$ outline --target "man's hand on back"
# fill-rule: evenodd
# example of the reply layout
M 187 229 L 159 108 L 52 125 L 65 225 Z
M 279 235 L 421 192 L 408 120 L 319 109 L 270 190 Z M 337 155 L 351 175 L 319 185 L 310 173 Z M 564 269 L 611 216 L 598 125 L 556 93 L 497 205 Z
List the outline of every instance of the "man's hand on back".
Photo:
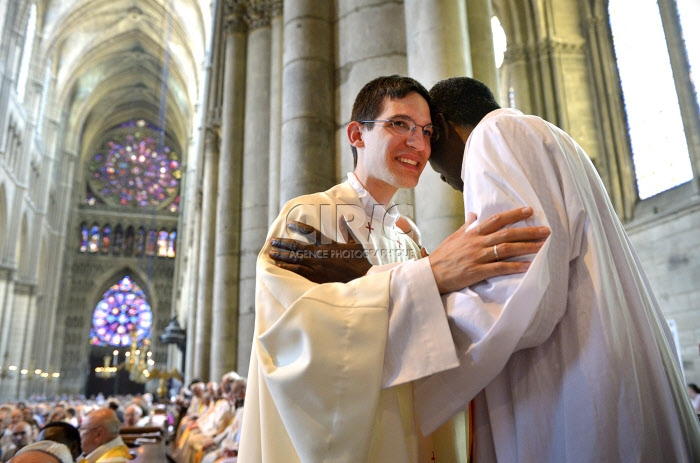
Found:
M 372 265 L 367 258 L 363 246 L 355 241 L 350 233 L 348 243 L 339 243 L 323 235 L 320 231 L 309 225 L 295 221 L 291 221 L 286 225 L 290 230 L 307 235 L 313 234 L 313 243 L 309 244 L 297 240 L 281 238 L 272 238 L 270 242 L 273 248 L 269 254 L 278 267 L 294 272 L 316 283 L 340 282 L 345 283 L 366 274 Z
M 533 213 L 532 208 L 526 207 L 495 214 L 470 230 L 467 229 L 476 219 L 476 215 L 469 213 L 465 224 L 445 240 L 429 257 L 434 277 L 441 294 L 456 291 L 492 277 L 525 272 L 530 267 L 530 262 L 503 260 L 508 258 L 537 253 L 550 233 L 550 228 L 543 227 L 506 228 L 506 226 L 529 218 Z

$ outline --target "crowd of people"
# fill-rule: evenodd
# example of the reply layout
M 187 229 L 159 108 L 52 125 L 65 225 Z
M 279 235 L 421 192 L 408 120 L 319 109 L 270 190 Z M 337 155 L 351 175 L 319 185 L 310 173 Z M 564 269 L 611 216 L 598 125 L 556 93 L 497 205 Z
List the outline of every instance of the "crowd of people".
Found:
M 243 402 L 245 396 L 246 380 L 233 371 L 223 376 L 221 383 L 194 380 L 177 395 L 167 402 L 154 401 L 152 394 L 118 396 L 105 399 L 101 394 L 94 398 L 76 397 L 64 397 L 57 400 L 36 399 L 0 404 L 0 463 L 56 462 L 61 463 L 118 463 L 132 460 L 136 452 L 125 441 L 120 433 L 126 431 L 138 433 L 138 428 L 149 430 L 158 429 L 165 440 L 167 461 L 181 463 L 228 463 L 236 461 Z
M 235 372 L 230 372 L 223 375 L 220 383 L 194 380 L 190 385 L 192 395 L 186 410 L 175 427 L 175 437 L 172 447 L 172 457 L 178 463 L 236 463 L 237 459 L 243 410 L 247 381 Z
M 30 461 L 31 455 L 39 451 L 44 459 L 36 461 L 49 461 L 49 453 L 61 462 L 78 462 L 95 463 L 109 457 L 111 461 L 127 461 L 132 458 L 129 450 L 119 436 L 120 430 L 124 423 L 122 410 L 135 406 L 152 419 L 149 423 L 167 428 L 170 415 L 160 406 L 154 406 L 149 393 L 142 396 L 126 396 L 105 400 L 101 396 L 95 399 L 75 398 L 65 398 L 55 401 L 43 400 L 0 404 L 0 458 L 2 462 Z M 25 452 L 28 456 L 20 458 Z

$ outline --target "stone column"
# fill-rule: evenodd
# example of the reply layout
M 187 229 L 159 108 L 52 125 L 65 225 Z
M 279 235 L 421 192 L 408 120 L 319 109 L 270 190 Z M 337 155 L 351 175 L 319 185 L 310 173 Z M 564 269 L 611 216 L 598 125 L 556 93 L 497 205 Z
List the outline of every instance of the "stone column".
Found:
M 10 269 L 2 269 L 0 272 L 0 278 L 3 278 L 0 282 L 0 309 L 0 365 L 3 367 L 0 371 L 0 401 L 4 401 L 12 399 L 11 394 L 11 385 L 12 379 L 10 374 L 15 374 L 8 371 L 8 367 L 12 364 L 8 350 L 8 344 L 12 314 L 14 287 L 14 271 Z
M 216 237 L 216 250 L 214 264 L 214 291 L 211 338 L 210 379 L 219 382 L 223 374 L 234 369 L 236 365 L 236 345 L 238 321 L 237 317 L 238 283 L 238 265 L 240 246 L 240 209 L 241 199 L 242 142 L 244 127 L 244 119 L 246 56 L 246 27 L 244 21 L 245 9 L 240 2 L 235 1 L 230 3 L 226 9 L 224 57 L 223 95 L 221 119 L 222 135 L 219 168 Z
M 252 344 L 255 315 L 255 281 L 257 256 L 264 244 L 268 226 L 268 191 L 270 124 L 271 47 L 270 2 L 261 1 L 248 9 L 249 32 L 246 95 L 246 123 L 244 137 L 243 181 L 241 219 L 241 236 L 239 318 L 238 358 L 241 371 L 247 372 Z
M 628 133 L 622 98 L 619 78 L 616 67 L 612 67 L 608 64 L 615 62 L 614 48 L 610 42 L 610 25 L 604 10 L 608 7 L 603 5 L 587 5 L 585 9 L 586 13 L 582 22 L 584 26 L 586 44 L 593 94 L 597 109 L 597 124 L 596 137 L 599 141 L 602 155 L 595 164 L 617 213 L 624 223 L 632 219 L 637 199 L 637 190 L 632 159 L 628 152 Z
M 284 44 L 282 126 L 282 150 L 280 180 L 280 195 L 283 202 L 300 195 L 327 189 L 334 184 L 333 140 L 334 126 L 334 47 L 333 18 L 334 2 L 326 0 L 287 0 L 284 5 Z
M 199 149 L 188 163 L 188 192 L 186 198 L 191 199 L 187 211 L 187 227 L 192 229 L 188 243 L 187 273 L 185 281 L 189 282 L 187 294 L 183 296 L 180 309 L 185 325 L 187 335 L 184 354 L 185 360 L 185 383 L 189 384 L 194 376 L 196 329 L 197 321 L 198 277 L 200 257 L 199 249 L 201 240 L 203 192 L 201 188 L 206 152 L 212 148 L 207 145 L 216 142 L 216 136 L 206 135 L 209 131 L 208 127 L 221 127 L 221 103 L 220 88 L 222 87 L 223 73 L 219 64 L 223 48 L 222 31 L 225 16 L 223 12 L 226 3 L 217 2 L 214 11 L 212 38 L 205 68 L 206 73 L 204 83 L 207 87 L 204 91 L 201 125 L 199 129 Z M 171 364 L 174 359 L 170 358 Z
M 280 198 L 280 165 L 282 144 L 281 135 L 282 113 L 282 82 L 284 31 L 283 0 L 273 0 L 271 7 L 271 48 L 270 83 L 269 160 L 269 168 L 268 223 L 272 223 L 281 209 Z
M 20 335 L 20 355 L 22 366 L 27 367 L 29 370 L 22 381 L 20 381 L 18 392 L 18 398 L 27 398 L 31 393 L 30 387 L 34 379 L 39 379 L 39 377 L 35 377 L 36 362 L 35 341 L 34 337 L 36 322 L 37 310 L 36 287 L 32 285 L 27 287 L 25 307 L 23 312 L 24 324 L 24 328 Z
M 186 226 L 191 236 L 188 247 L 183 250 L 187 253 L 187 266 L 183 280 L 187 286 L 183 292 L 178 317 L 186 330 L 187 334 L 184 356 L 184 383 L 189 384 L 193 377 L 193 358 L 196 327 L 196 312 L 197 291 L 198 287 L 196 278 L 199 266 L 199 249 L 201 225 L 201 191 L 194 185 L 199 183 L 197 179 L 197 170 L 191 168 L 188 172 L 188 196 L 189 202 Z M 182 368 L 182 363 L 177 362 L 172 355 L 169 359 L 170 367 Z
M 184 313 L 186 318 L 185 328 L 187 331 L 187 336 L 185 350 L 185 359 L 184 374 L 185 384 L 189 384 L 193 378 L 197 310 L 197 292 L 198 286 L 196 277 L 198 272 L 199 264 L 199 249 L 201 225 L 201 213 L 197 212 L 188 223 L 188 226 L 196 227 L 193 233 L 192 248 L 189 252 L 190 256 L 190 261 L 188 262 L 187 281 L 191 282 L 187 296 L 183 303 L 185 308 L 181 308 L 181 313 Z M 192 201 L 201 206 L 201 196 L 198 192 Z
M 489 87 L 494 93 L 498 99 L 499 84 L 498 73 L 495 63 L 495 55 L 493 37 L 491 26 L 491 17 L 493 16 L 491 0 L 467 0 L 467 20 L 470 50 L 470 54 L 473 71 L 472 77 L 481 81 Z
M 406 0 L 404 4 L 405 8 L 407 43 L 408 74 L 418 80 L 429 89 L 438 81 L 447 77 L 471 75 L 471 68 L 465 3 L 458 0 L 438 0 L 431 2 L 425 2 L 421 0 Z M 423 245 L 430 251 L 434 250 L 444 239 L 464 223 L 463 201 L 460 193 L 452 189 L 440 180 L 439 176 L 428 166 L 425 170 L 414 192 L 417 224 L 422 233 Z
M 195 336 L 192 363 L 192 375 L 204 381 L 209 380 L 210 369 L 209 365 L 211 341 L 212 307 L 214 256 L 214 235 L 216 223 L 216 207 L 217 199 L 216 191 L 218 178 L 219 144 L 218 137 L 212 128 L 208 128 L 206 133 L 203 176 L 203 187 L 201 217 L 201 226 L 199 246 L 199 271 L 197 277 L 198 282 L 195 332 L 190 334 Z
M 15 273 L 12 269 L 6 269 L 3 273 L 4 280 L 2 283 L 3 297 L 2 302 L 4 309 L 2 312 L 2 318 L 0 318 L 0 355 L 4 355 L 7 354 L 9 346 L 9 341 L 11 334 L 11 326 L 15 311 L 14 309 Z M 4 361 L 4 359 L 0 359 L 3 363 L 3 366 L 7 366 Z
M 19 400 L 22 383 L 26 380 L 28 372 L 23 375 L 21 373 L 22 369 L 29 369 L 29 363 L 25 362 L 24 353 L 24 347 L 26 340 L 26 331 L 29 313 L 31 312 L 31 303 L 33 287 L 29 285 L 21 283 L 15 283 L 14 290 L 13 313 L 12 319 L 10 323 L 10 331 L 7 346 L 8 359 L 18 367 L 14 377 L 13 388 L 14 398 Z
M 11 315 L 11 311 L 8 305 L 8 289 L 11 285 L 13 271 L 8 268 L 0 268 L 0 355 L 2 354 L 3 342 L 2 340 L 7 339 L 3 327 L 7 326 L 5 319 Z M 1 358 L 0 359 L 0 366 L 6 367 Z

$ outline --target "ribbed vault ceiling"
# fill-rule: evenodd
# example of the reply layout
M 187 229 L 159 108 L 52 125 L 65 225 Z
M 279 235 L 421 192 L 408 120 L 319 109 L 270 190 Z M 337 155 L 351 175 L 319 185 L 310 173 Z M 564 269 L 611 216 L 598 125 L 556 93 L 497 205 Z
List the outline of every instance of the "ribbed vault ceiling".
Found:
M 145 119 L 155 124 L 162 123 L 167 133 L 182 147 L 186 147 L 192 128 L 194 112 L 201 86 L 201 73 L 210 26 L 210 2 L 206 0 L 46 0 L 38 2 L 38 26 L 43 31 L 42 50 L 44 61 L 53 67 L 59 97 L 60 111 L 68 120 L 66 146 L 87 157 L 109 128 L 131 119 Z

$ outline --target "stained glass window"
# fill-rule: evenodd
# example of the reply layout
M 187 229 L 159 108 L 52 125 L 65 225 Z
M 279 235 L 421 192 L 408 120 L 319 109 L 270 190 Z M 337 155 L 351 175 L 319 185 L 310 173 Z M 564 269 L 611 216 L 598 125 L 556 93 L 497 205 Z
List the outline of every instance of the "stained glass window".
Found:
M 134 252 L 134 230 L 133 226 L 129 226 L 126 231 L 125 243 L 124 246 L 124 256 L 132 256 Z
M 174 229 L 170 234 L 169 236 L 168 245 L 168 250 L 167 255 L 171 258 L 175 257 L 176 253 L 176 241 L 177 233 Z
M 179 208 L 179 183 L 181 175 L 180 158 L 166 145 L 160 147 L 158 141 L 163 133 L 159 128 L 142 120 L 127 122 L 114 130 L 114 134 L 93 157 L 89 167 L 89 189 L 106 203 L 115 206 L 166 209 L 175 213 Z
M 158 251 L 157 253 L 159 257 L 167 257 L 169 233 L 165 229 L 161 229 L 158 234 Z
M 137 343 L 141 345 L 144 338 L 150 338 L 153 320 L 152 311 L 141 288 L 133 282 L 129 276 L 125 276 L 122 280 L 112 286 L 104 293 L 103 298 L 97 305 L 93 312 L 92 327 L 90 334 L 90 344 L 98 346 L 131 346 L 131 333 L 135 331 Z
M 114 255 L 121 255 L 123 248 L 122 250 L 124 244 L 123 239 L 123 230 L 121 225 L 118 225 L 115 227 L 113 244 L 112 246 Z
M 105 225 L 102 230 L 102 237 L 101 251 L 103 254 L 107 254 L 110 252 L 111 236 L 111 229 L 109 225 Z
M 168 210 L 171 212 L 177 212 L 179 209 L 180 197 L 178 194 L 172 202 L 168 207 Z
M 156 256 L 156 249 L 158 238 L 157 232 L 154 230 L 149 230 L 148 232 L 146 246 L 146 256 Z
M 145 235 L 146 233 L 144 227 L 139 227 L 136 233 L 134 246 L 135 250 L 135 256 L 142 256 L 144 252 L 145 246 Z
M 80 252 L 85 252 L 87 251 L 88 243 L 88 228 L 86 223 L 82 223 L 81 226 L 81 233 L 80 248 Z
M 98 252 L 99 248 L 100 240 L 100 230 L 98 224 L 93 224 L 90 229 L 90 235 L 88 245 L 88 250 L 90 253 L 94 253 Z
M 135 231 L 134 226 L 128 226 L 125 232 L 122 224 L 117 224 L 113 230 L 108 223 L 101 227 L 97 222 L 88 227 L 87 223 L 83 222 L 80 226 L 80 237 L 79 252 L 84 253 L 98 253 L 108 255 L 131 257 L 153 256 L 174 258 L 176 254 L 176 243 L 177 233 L 175 229 L 169 231 L 165 228 L 161 228 L 159 232 L 153 228 L 148 230 L 142 226 Z

